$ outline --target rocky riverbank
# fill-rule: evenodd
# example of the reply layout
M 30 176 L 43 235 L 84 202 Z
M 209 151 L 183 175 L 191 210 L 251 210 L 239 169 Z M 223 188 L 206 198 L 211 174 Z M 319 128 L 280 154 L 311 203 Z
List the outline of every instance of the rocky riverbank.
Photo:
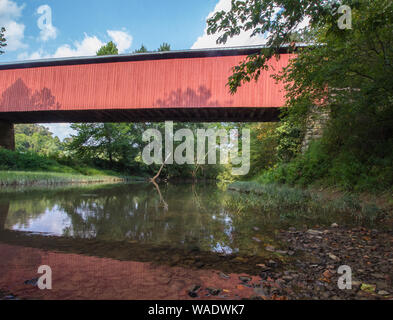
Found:
M 331 299 L 335 300 L 344 299 L 393 299 L 393 232 L 380 232 L 359 227 L 351 229 L 342 228 L 334 224 L 331 228 L 319 229 L 297 230 L 293 228 L 279 233 L 278 237 L 288 245 L 284 250 L 269 246 L 269 250 L 283 254 L 293 251 L 299 258 L 290 266 L 284 266 L 283 271 L 276 271 L 273 264 L 261 266 L 262 270 L 258 281 L 248 282 L 247 285 L 255 288 L 255 298 L 272 299 Z M 352 273 L 352 288 L 341 290 L 338 286 L 338 268 L 343 265 L 350 266 Z

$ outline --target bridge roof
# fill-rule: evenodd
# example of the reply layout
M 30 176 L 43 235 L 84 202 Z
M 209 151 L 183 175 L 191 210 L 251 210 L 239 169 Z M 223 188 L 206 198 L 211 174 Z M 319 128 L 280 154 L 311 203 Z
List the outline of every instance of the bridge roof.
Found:
M 230 47 L 212 48 L 176 50 L 158 52 L 134 53 L 130 53 L 114 55 L 94 56 L 86 56 L 59 58 L 40 59 L 32 60 L 13 61 L 0 63 L 0 70 L 15 69 L 39 67 L 51 66 L 74 65 L 91 64 L 117 62 L 138 61 L 153 60 L 168 59 L 191 58 L 215 57 L 224 56 L 238 56 L 249 55 L 258 53 L 262 50 L 268 48 L 264 45 L 253 45 L 251 46 L 240 46 Z M 296 48 L 307 47 L 307 44 L 301 43 L 296 44 Z M 287 53 L 288 46 L 284 46 L 279 53 Z

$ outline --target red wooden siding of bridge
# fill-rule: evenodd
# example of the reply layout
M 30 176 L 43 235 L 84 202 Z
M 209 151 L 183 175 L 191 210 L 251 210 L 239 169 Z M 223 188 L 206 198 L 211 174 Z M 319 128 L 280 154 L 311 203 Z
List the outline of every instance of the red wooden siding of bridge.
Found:
M 283 83 L 277 84 L 270 75 L 286 66 L 291 55 L 283 53 L 279 61 L 272 59 L 270 63 L 275 71 L 263 71 L 258 83 L 253 81 L 241 87 L 235 95 L 231 95 L 226 84 L 232 68 L 247 56 L 243 55 L 202 57 L 113 62 L 64 65 L 34 66 L 22 68 L 15 67 L 0 70 L 0 119 L 16 122 L 38 122 L 33 112 L 40 112 L 45 121 L 57 122 L 79 120 L 77 111 L 81 111 L 81 121 L 86 121 L 87 111 L 108 111 L 97 116 L 91 113 L 92 119 L 121 121 L 121 117 L 127 116 L 124 112 L 119 119 L 106 117 L 110 111 L 130 111 L 135 110 L 144 111 L 147 116 L 151 110 L 181 109 L 184 118 L 188 109 L 215 109 L 217 118 L 221 118 L 220 109 L 226 110 L 244 108 L 251 110 L 262 108 L 278 108 L 285 104 Z M 134 119 L 141 120 L 141 114 L 134 113 Z

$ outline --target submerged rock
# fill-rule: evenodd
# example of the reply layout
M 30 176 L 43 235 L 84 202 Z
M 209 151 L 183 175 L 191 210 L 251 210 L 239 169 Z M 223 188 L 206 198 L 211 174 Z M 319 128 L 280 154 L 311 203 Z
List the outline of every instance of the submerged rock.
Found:
M 188 291 L 188 295 L 193 298 L 194 298 L 198 297 L 198 293 L 197 295 L 198 290 L 202 287 L 199 285 L 195 285 Z
M 243 276 L 239 276 L 239 278 L 241 281 L 246 283 L 252 280 L 250 277 Z
M 220 272 L 219 275 L 220 277 L 227 280 L 230 279 L 230 276 L 222 272 Z
M 321 231 L 310 229 L 307 231 L 308 234 L 313 235 L 320 235 L 324 233 Z
M 210 288 L 206 288 L 206 289 L 210 295 L 216 296 L 220 294 L 222 290 L 223 289 Z
M 37 286 L 38 282 L 38 279 L 40 278 L 35 278 L 28 280 L 24 281 L 24 284 L 28 285 Z

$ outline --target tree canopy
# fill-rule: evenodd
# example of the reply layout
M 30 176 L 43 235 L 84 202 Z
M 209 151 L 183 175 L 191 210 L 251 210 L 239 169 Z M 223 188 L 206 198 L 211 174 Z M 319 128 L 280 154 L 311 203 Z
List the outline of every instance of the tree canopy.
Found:
M 321 33 L 343 39 L 349 36 L 351 30 L 340 30 L 337 22 L 339 18 L 338 9 L 341 4 L 348 5 L 359 19 L 365 24 L 365 19 L 361 18 L 363 12 L 368 12 L 369 18 L 369 28 L 377 28 L 387 21 L 392 9 L 391 0 L 378 0 L 374 1 L 364 0 L 328 0 L 324 1 L 304 0 L 248 0 L 242 1 L 232 0 L 231 10 L 217 12 L 207 21 L 208 27 L 208 34 L 219 34 L 217 43 L 224 44 L 231 37 L 238 36 L 241 32 L 248 31 L 254 36 L 258 35 L 266 37 L 266 49 L 259 54 L 252 55 L 233 69 L 233 74 L 229 79 L 229 86 L 232 93 L 236 92 L 240 85 L 253 79 L 258 80 L 261 70 L 267 68 L 267 62 L 273 55 L 279 55 L 280 49 L 290 44 L 293 40 L 295 35 L 299 35 L 306 31 L 317 31 L 318 35 L 310 42 L 324 44 Z
M 233 1 L 230 10 L 217 12 L 208 21 L 208 34 L 217 34 L 217 43 L 225 43 L 229 37 L 234 37 L 247 30 L 253 36 L 259 35 L 266 37 L 266 48 L 259 53 L 250 56 L 233 68 L 233 72 L 228 81 L 229 90 L 234 94 L 239 87 L 250 81 L 257 80 L 263 70 L 268 69 L 268 60 L 279 56 L 284 47 L 296 54 L 284 70 L 275 70 L 275 79 L 285 83 L 287 100 L 281 123 L 275 130 L 253 127 L 253 129 L 269 133 L 253 147 L 265 150 L 269 139 L 276 137 L 276 162 L 264 176 L 263 182 L 280 182 L 309 184 L 319 180 L 348 189 L 383 189 L 393 185 L 393 121 L 393 3 L 388 0 L 328 0 L 324 1 L 302 0 L 252 0 Z M 314 143 L 304 155 L 299 154 L 299 146 L 305 131 L 306 121 L 312 106 L 328 110 L 330 117 L 322 139 Z M 338 22 L 342 15 L 337 11 L 341 4 L 349 6 L 352 19 L 351 28 L 341 29 Z M 293 41 L 307 42 L 308 46 L 296 48 Z M 263 161 L 258 160 L 263 172 L 265 165 Z
M 170 44 L 169 44 L 165 42 L 161 44 L 157 51 L 161 52 L 166 51 L 170 51 L 171 49 L 171 48 Z
M 41 155 L 50 156 L 58 155 L 61 150 L 62 152 L 63 147 L 59 138 L 54 136 L 47 128 L 41 125 L 33 124 L 19 124 L 15 126 L 15 136 L 16 150 L 24 153 L 29 152 L 33 152 L 37 153 Z
M 160 46 L 156 51 L 158 52 L 169 51 L 171 50 L 171 47 L 169 43 L 163 42 Z M 154 52 L 154 50 L 152 51 L 150 51 L 142 44 L 140 48 L 134 51 L 134 53 L 141 53 Z
M 117 55 L 118 53 L 118 49 L 116 45 L 111 41 L 105 45 L 100 48 L 97 52 L 97 56 L 108 55 Z

